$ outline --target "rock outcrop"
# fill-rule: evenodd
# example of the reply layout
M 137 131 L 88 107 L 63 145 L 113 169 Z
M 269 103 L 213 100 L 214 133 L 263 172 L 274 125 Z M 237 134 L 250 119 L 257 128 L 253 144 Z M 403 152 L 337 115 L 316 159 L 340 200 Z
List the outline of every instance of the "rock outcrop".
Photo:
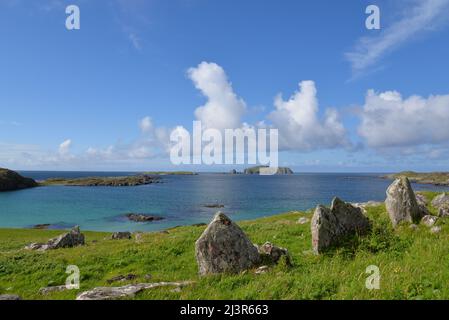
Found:
M 442 193 L 434 198 L 432 201 L 432 206 L 439 209 L 440 208 L 444 206 L 449 206 L 449 194 L 445 193 Z
M 132 237 L 130 232 L 115 232 L 111 235 L 111 239 L 114 240 L 131 239 L 131 237 Z
M 30 178 L 26 178 L 15 172 L 11 170 L 0 168 L 0 192 L 5 191 L 11 191 L 28 188 L 37 187 L 38 185 L 36 181 Z
M 136 213 L 129 213 L 124 216 L 130 220 L 130 221 L 139 222 L 148 222 L 162 220 L 165 218 L 153 215 Z
M 434 226 L 436 222 L 437 222 L 439 218 L 437 216 L 427 215 L 422 218 L 421 223 L 422 223 L 427 226 L 430 227 Z
M 34 250 L 38 250 L 43 251 L 56 249 L 73 247 L 85 244 L 85 239 L 84 235 L 80 231 L 78 225 L 69 232 L 61 235 L 55 238 L 48 240 L 48 242 L 44 244 L 40 243 L 33 243 L 25 247 L 25 249 Z
M 216 274 L 221 273 L 237 273 L 254 267 L 258 264 L 260 259 L 258 251 L 238 225 L 231 221 L 225 214 L 218 212 L 212 221 L 200 237 L 195 244 L 195 251 L 200 275 Z
M 369 231 L 371 227 L 371 223 L 363 214 L 361 209 L 343 201 L 338 198 L 334 198 L 331 205 L 330 209 L 320 205 L 316 209 L 313 216 L 311 224 L 312 240 L 313 249 L 315 253 L 321 253 L 331 247 L 339 245 L 346 237 L 354 235 L 362 235 Z
M 418 205 L 415 194 L 407 177 L 402 177 L 395 180 L 388 188 L 386 194 L 387 194 L 387 198 L 385 202 L 387 211 L 393 226 L 396 227 L 400 222 L 418 223 L 425 214 L 422 207 Z
M 141 291 L 160 287 L 164 287 L 171 286 L 176 288 L 180 288 L 195 283 L 191 281 L 184 281 L 182 282 L 170 282 L 148 283 L 144 283 L 132 285 L 128 285 L 120 287 L 98 287 L 88 291 L 80 293 L 75 300 L 112 300 L 126 298 L 131 298 Z
M 262 262 L 267 262 L 270 264 L 274 264 L 278 263 L 281 258 L 281 257 L 285 256 L 286 261 L 287 265 L 292 265 L 292 260 L 290 255 L 287 249 L 275 246 L 271 243 L 267 241 L 264 245 L 258 246 L 258 251 Z

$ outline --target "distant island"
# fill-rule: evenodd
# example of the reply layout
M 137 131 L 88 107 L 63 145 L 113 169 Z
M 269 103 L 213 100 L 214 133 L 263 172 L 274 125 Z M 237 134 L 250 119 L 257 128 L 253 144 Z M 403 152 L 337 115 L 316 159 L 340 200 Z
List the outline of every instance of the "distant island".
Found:
M 40 183 L 40 185 L 47 186 L 55 185 L 70 186 L 110 186 L 115 187 L 128 186 L 132 186 L 145 185 L 155 183 L 159 183 L 160 179 L 157 177 L 143 174 L 141 175 L 132 176 L 114 177 L 91 177 L 70 179 L 66 178 L 51 178 L 44 181 Z
M 405 171 L 400 173 L 390 174 L 382 177 L 384 178 L 391 179 L 395 179 L 401 177 L 407 177 L 411 181 L 417 183 L 425 184 L 429 184 L 441 186 L 449 186 L 449 172 L 441 172 L 419 173 L 411 171 Z
M 28 188 L 37 187 L 38 183 L 34 180 L 30 178 L 26 178 L 22 176 L 16 172 L 5 168 L 0 168 L 0 191 L 11 191 Z
M 244 170 L 243 174 L 249 175 L 256 174 L 260 174 L 260 170 L 263 168 L 268 168 L 268 166 L 256 166 L 254 167 L 248 168 Z M 277 175 L 288 175 L 293 174 L 293 172 L 290 168 L 286 167 L 278 167 L 276 174 Z
M 146 171 L 148 172 L 143 172 L 144 175 L 197 175 L 197 173 L 189 171 Z

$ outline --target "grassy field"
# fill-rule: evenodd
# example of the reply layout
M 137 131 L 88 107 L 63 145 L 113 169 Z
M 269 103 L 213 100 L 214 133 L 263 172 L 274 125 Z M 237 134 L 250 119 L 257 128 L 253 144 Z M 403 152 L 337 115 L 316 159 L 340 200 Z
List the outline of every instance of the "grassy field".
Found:
M 296 223 L 299 217 L 304 216 L 311 218 L 311 213 L 295 212 L 239 223 L 254 243 L 262 244 L 266 241 L 288 248 L 293 258 L 294 266 L 289 268 L 281 263 L 265 274 L 257 275 L 252 271 L 237 275 L 222 275 L 201 278 L 197 276 L 197 267 L 194 255 L 194 242 L 201 234 L 205 227 L 181 227 L 169 230 L 169 233 L 145 233 L 141 244 L 133 240 L 107 240 L 108 233 L 85 232 L 87 244 L 81 247 L 43 252 L 32 252 L 21 249 L 28 243 L 44 241 L 61 233 L 61 231 L 0 229 L 0 294 L 18 294 L 25 299 L 74 299 L 78 293 L 99 286 L 120 286 L 128 283 L 190 280 L 197 281 L 194 285 L 185 287 L 179 292 L 174 292 L 169 288 L 150 289 L 137 295 L 135 299 L 449 299 L 449 225 L 442 219 L 438 223 L 443 228 L 440 234 L 432 234 L 426 226 L 420 225 L 416 232 L 405 226 L 392 230 L 383 205 L 368 209 L 368 215 L 374 224 L 371 234 L 365 237 L 351 239 L 345 247 L 320 256 L 314 255 L 311 251 L 310 224 L 300 225 Z M 42 287 L 65 284 L 67 265 L 78 265 L 81 273 L 81 289 L 41 295 L 37 292 Z M 380 267 L 381 277 L 380 290 L 369 290 L 365 288 L 366 268 L 371 265 Z M 107 280 L 116 275 L 137 274 L 137 280 L 108 284 Z M 152 280 L 145 279 L 146 274 L 152 274 Z M 436 194 L 426 193 L 430 199 Z

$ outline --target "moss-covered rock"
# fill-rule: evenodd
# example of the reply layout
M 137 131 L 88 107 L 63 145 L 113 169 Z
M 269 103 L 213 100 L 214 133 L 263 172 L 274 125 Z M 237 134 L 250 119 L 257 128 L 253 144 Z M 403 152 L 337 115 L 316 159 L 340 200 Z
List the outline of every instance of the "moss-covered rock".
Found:
M 34 180 L 30 178 L 26 178 L 15 172 L 11 170 L 0 168 L 0 192 L 5 191 L 10 191 L 28 188 L 35 187 L 38 185 Z

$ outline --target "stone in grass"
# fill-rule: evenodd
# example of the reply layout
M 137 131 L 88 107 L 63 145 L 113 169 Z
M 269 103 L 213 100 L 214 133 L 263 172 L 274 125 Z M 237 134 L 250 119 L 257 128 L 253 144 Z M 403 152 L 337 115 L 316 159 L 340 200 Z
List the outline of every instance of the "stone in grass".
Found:
M 346 237 L 356 235 L 362 235 L 368 232 L 371 228 L 371 224 L 367 217 L 363 215 L 361 208 L 352 205 L 344 202 L 338 198 L 334 198 L 331 205 L 330 209 L 320 205 L 316 209 L 313 216 L 311 224 L 312 242 L 312 246 L 315 253 L 321 253 L 325 251 L 329 248 L 340 244 Z
M 269 271 L 269 267 L 265 265 L 264 266 L 260 266 L 260 267 L 256 269 L 254 273 L 257 275 L 264 274 L 268 272 Z
M 22 300 L 20 296 L 11 294 L 2 294 L 4 295 L 0 295 L 0 301 L 15 301 Z
M 402 177 L 395 180 L 388 188 L 386 192 L 387 198 L 385 202 L 387 211 L 391 220 L 393 227 L 397 227 L 400 222 L 418 223 L 425 214 L 418 204 L 416 198 L 415 194 L 407 177 Z
M 449 205 L 444 205 L 439 208 L 439 212 L 438 216 L 442 218 L 449 217 Z
M 430 231 L 431 233 L 436 234 L 441 232 L 441 227 L 439 226 L 435 226 L 431 228 Z
M 434 226 L 436 222 L 437 222 L 439 218 L 437 216 L 427 215 L 422 218 L 421 223 L 422 223 L 428 227 L 430 227 Z
M 43 295 L 47 295 L 47 294 L 55 292 L 59 292 L 64 291 L 68 289 L 66 285 L 61 285 L 59 286 L 53 286 L 40 288 L 39 293 L 39 294 Z
M 195 253 L 200 275 L 216 274 L 223 273 L 237 273 L 255 267 L 259 263 L 260 259 L 258 251 L 238 225 L 231 221 L 225 214 L 218 212 L 195 244 Z
M 443 193 L 435 197 L 432 201 L 432 206 L 436 208 L 439 208 L 445 205 L 449 205 L 449 194 L 447 193 Z
M 111 239 L 114 240 L 131 239 L 131 233 L 129 232 L 115 232 L 111 235 Z
M 56 249 L 73 247 L 85 244 L 85 239 L 84 235 L 80 231 L 78 225 L 69 232 L 61 235 L 55 238 L 48 240 L 47 244 L 37 243 L 33 243 L 25 247 L 25 249 L 34 250 L 38 250 L 43 251 Z
M 304 225 L 302 224 L 307 224 L 310 220 L 308 218 L 304 217 L 300 217 L 298 221 L 296 222 L 299 224 Z
M 269 242 L 267 242 L 263 245 L 259 246 L 257 246 L 260 257 L 262 262 L 267 262 L 270 264 L 274 264 L 278 263 L 280 259 L 284 256 L 285 256 L 287 265 L 290 266 L 292 265 L 292 261 L 289 253 L 287 249 L 275 246 Z

